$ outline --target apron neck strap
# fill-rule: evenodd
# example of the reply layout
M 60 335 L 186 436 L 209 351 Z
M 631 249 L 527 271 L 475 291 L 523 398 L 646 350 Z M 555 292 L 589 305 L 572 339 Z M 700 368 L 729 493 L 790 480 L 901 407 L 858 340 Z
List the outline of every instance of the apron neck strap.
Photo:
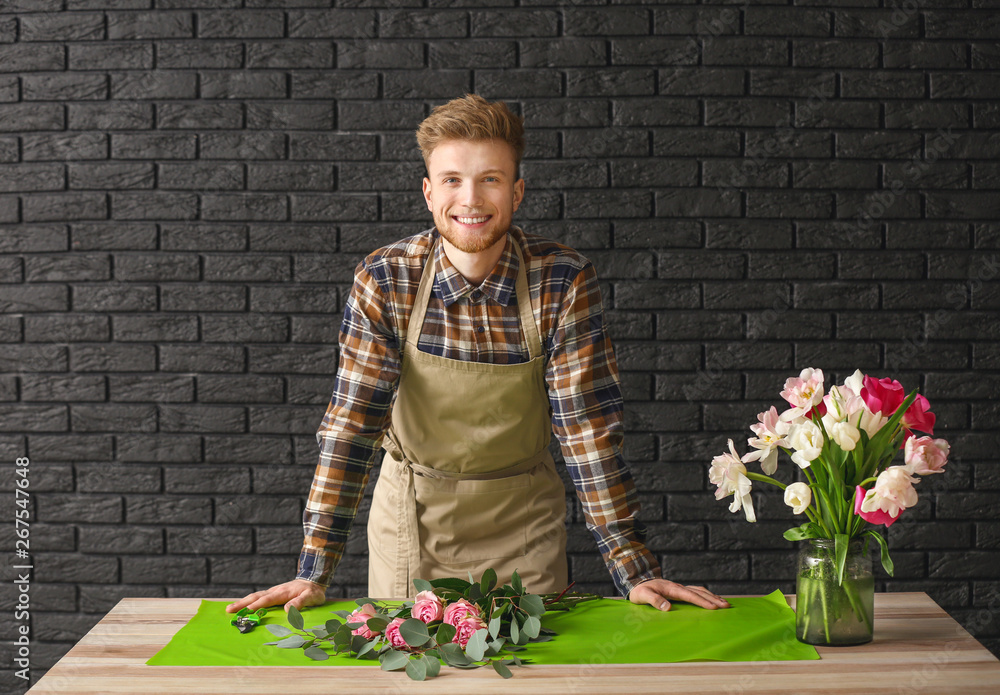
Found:
M 542 353 L 540 336 L 531 304 L 526 272 L 526 265 L 519 243 L 508 233 L 509 238 L 518 260 L 518 264 L 515 291 L 518 303 L 521 326 L 526 338 L 530 359 L 537 359 Z M 435 236 L 426 260 L 415 299 L 407 331 L 406 342 L 416 349 L 418 340 L 422 330 L 428 303 L 436 276 L 434 269 L 434 261 L 439 239 Z

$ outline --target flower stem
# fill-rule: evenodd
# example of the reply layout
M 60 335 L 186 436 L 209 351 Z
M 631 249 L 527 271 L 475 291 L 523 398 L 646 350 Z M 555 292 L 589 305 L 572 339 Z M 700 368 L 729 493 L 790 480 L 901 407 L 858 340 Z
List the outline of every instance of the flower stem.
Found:
M 782 490 L 786 489 L 787 485 L 767 475 L 750 472 L 746 472 L 746 477 L 754 481 L 766 483 L 774 485 L 782 489 Z

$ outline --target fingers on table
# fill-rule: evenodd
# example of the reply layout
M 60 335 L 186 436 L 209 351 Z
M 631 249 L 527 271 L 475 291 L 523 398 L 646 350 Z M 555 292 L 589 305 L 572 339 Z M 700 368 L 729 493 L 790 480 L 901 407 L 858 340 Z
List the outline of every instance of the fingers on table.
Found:
M 252 612 L 262 608 L 271 606 L 281 602 L 280 600 L 274 600 L 277 598 L 269 591 L 260 591 L 249 595 L 240 602 Z
M 711 592 L 704 587 L 698 586 L 682 586 L 681 589 L 684 593 L 683 597 L 679 596 L 677 597 L 707 609 L 724 608 L 731 606 L 727 601 Z
M 247 606 L 256 598 L 257 594 L 251 594 L 228 605 L 225 607 L 226 612 L 235 612 Z

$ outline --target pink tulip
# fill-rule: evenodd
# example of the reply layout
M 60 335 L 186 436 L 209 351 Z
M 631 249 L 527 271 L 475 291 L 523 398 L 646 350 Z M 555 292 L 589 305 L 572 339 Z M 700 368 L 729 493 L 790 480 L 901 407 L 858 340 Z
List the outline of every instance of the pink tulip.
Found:
M 807 416 L 812 411 L 814 407 L 822 403 L 824 392 L 823 386 L 824 376 L 821 369 L 806 368 L 801 371 L 799 377 L 788 378 L 780 395 L 793 407 L 781 414 L 780 419 L 784 421 L 792 421 L 798 417 Z
M 887 417 L 892 415 L 905 399 L 905 391 L 899 382 L 889 378 L 885 378 L 878 380 L 866 375 L 864 379 L 864 387 L 860 394 L 871 412 L 880 412 Z
M 951 447 L 945 439 L 935 439 L 926 436 L 924 437 L 908 439 L 905 444 L 904 457 L 905 467 L 912 473 L 920 475 L 927 475 L 937 473 L 942 473 Z
M 927 399 L 921 395 L 917 395 L 913 402 L 904 414 L 902 420 L 903 426 L 908 430 L 916 430 L 930 434 L 933 434 L 933 429 L 936 419 L 935 414 L 929 412 L 930 405 Z
M 854 511 L 865 520 L 873 524 L 884 524 L 887 528 L 898 519 L 902 512 L 902 510 L 894 517 L 879 509 L 869 512 L 862 512 L 861 507 L 867 492 L 861 485 L 856 487 L 855 507 Z

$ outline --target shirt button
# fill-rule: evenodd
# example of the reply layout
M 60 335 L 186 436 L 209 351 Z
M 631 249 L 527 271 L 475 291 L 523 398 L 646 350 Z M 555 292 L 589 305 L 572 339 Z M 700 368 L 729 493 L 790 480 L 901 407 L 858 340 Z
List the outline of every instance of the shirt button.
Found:
M 482 293 L 478 290 L 475 290 L 471 295 L 471 297 L 473 301 L 477 301 L 482 297 Z
M 480 333 L 483 333 L 485 329 L 484 328 L 483 326 L 479 326 L 475 329 Z

